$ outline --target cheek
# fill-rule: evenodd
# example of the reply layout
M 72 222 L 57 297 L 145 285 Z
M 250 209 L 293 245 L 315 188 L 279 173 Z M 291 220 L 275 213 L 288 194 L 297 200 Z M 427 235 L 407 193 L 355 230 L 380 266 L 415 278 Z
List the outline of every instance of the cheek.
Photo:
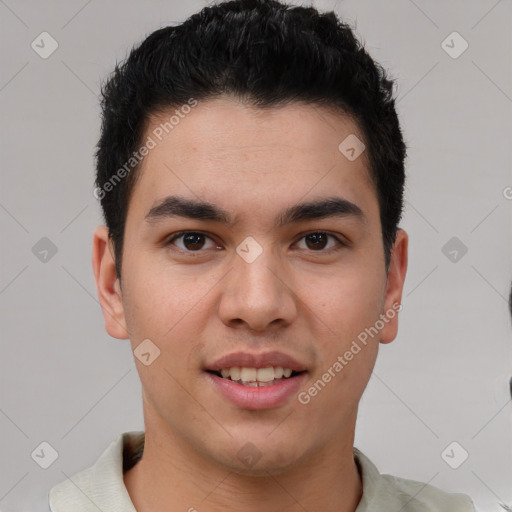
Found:
M 370 378 L 375 363 L 377 352 L 377 345 L 361 346 L 360 351 L 349 361 L 342 364 L 337 358 L 345 353 L 344 350 L 334 353 L 329 361 L 301 392 L 298 397 L 299 402 L 302 406 L 299 410 L 308 426 L 308 430 L 312 432 L 322 432 L 323 440 L 326 441 L 338 435 L 342 426 L 348 425 L 356 419 L 358 405 Z
M 332 335 L 337 336 L 338 349 L 351 338 L 355 337 L 364 329 L 374 324 L 381 312 L 383 301 L 384 280 L 382 276 L 373 275 L 363 267 L 359 270 L 352 267 L 346 270 L 342 269 L 339 273 L 334 272 L 330 275 L 310 282 L 304 290 L 307 294 L 306 303 L 330 329 Z
M 200 278 L 185 267 L 180 267 L 170 264 L 158 264 L 148 255 L 141 254 L 127 261 L 124 267 L 127 278 L 123 292 L 123 301 L 130 330 L 134 335 L 148 337 L 152 336 L 162 341 L 173 337 L 173 333 L 180 330 L 183 325 L 191 326 L 191 319 L 201 312 L 201 304 L 205 295 L 215 285 L 216 281 L 213 276 L 204 276 Z
M 319 378 L 323 382 L 328 381 L 319 401 L 328 409 L 334 404 L 339 404 L 338 411 L 340 415 L 345 414 L 348 408 L 356 407 L 369 379 L 377 357 L 379 334 L 368 335 L 369 329 L 374 326 L 380 315 L 383 301 L 384 277 L 376 272 L 372 274 L 362 262 L 360 267 L 340 274 L 339 279 L 332 279 L 328 286 L 328 298 L 323 300 L 324 306 L 323 311 L 325 322 L 332 331 L 330 337 L 321 341 L 322 361 Z
M 157 268 L 148 259 L 140 258 L 126 264 L 126 275 L 129 276 L 123 298 L 127 323 L 130 330 L 132 351 L 144 340 L 149 339 L 154 343 L 160 352 L 154 363 L 147 367 L 136 361 L 142 382 L 157 395 L 171 392 L 177 402 L 182 402 L 178 386 L 171 378 L 176 378 L 180 382 L 186 382 L 194 376 L 192 372 L 197 370 L 197 359 L 202 347 L 199 340 L 204 337 L 205 313 L 212 305 L 207 303 L 209 297 L 208 293 L 218 280 L 205 276 L 201 280 L 185 269 L 177 271 L 177 266 L 170 265 Z

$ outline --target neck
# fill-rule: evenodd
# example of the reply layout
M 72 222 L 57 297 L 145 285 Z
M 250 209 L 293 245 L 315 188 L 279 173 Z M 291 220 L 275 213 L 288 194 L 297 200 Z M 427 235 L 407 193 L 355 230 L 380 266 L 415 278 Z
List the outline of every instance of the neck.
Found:
M 353 433 L 355 425 L 351 435 L 335 439 L 314 455 L 291 466 L 285 471 L 264 470 L 257 475 L 243 475 L 216 463 L 196 451 L 182 439 L 178 439 L 171 433 L 147 425 L 143 457 L 136 465 L 124 474 L 124 482 L 133 503 L 138 512 L 173 512 L 178 511 L 201 512 L 232 511 L 258 512 L 262 510 L 270 512 L 300 512 L 318 510 L 325 512 L 354 512 L 362 496 L 362 483 L 353 455 Z

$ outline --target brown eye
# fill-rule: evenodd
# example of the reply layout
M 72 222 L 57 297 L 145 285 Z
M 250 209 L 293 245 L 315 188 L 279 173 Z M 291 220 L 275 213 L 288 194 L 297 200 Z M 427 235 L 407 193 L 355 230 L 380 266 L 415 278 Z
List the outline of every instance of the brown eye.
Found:
M 181 239 L 181 245 L 176 243 L 176 246 L 184 251 L 192 252 L 201 250 L 205 248 L 205 243 L 206 240 L 210 240 L 210 247 L 206 247 L 207 248 L 211 248 L 216 246 L 216 245 L 211 238 L 204 234 L 200 232 L 187 231 L 189 232 L 182 232 L 178 233 L 171 238 L 168 243 L 170 245 L 174 244 L 175 241 Z
M 195 233 L 190 233 L 183 236 L 183 244 L 187 249 L 192 250 L 198 250 L 202 248 L 204 244 L 204 235 Z
M 328 240 L 328 236 L 324 233 L 313 233 L 305 237 L 308 248 L 315 250 L 324 249 L 326 245 Z
M 304 240 L 306 241 L 306 249 L 313 251 L 322 252 L 330 252 L 331 249 L 335 250 L 346 245 L 342 241 L 333 235 L 329 234 L 325 232 L 312 232 L 302 237 L 301 241 Z M 329 238 L 335 241 L 334 245 L 327 247 Z

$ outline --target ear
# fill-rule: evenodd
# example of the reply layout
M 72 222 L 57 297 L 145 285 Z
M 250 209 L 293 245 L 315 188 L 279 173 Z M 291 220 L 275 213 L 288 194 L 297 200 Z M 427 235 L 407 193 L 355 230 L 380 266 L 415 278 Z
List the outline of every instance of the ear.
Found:
M 401 302 L 408 261 L 408 234 L 402 229 L 398 229 L 396 237 L 391 252 L 390 263 L 387 276 L 387 282 L 383 313 L 387 320 L 381 332 L 380 342 L 385 344 L 393 341 L 397 335 L 398 329 L 398 320 L 399 304 L 401 310 Z
M 104 315 L 106 330 L 110 336 L 120 339 L 128 339 L 129 335 L 126 323 L 121 289 L 119 281 L 116 275 L 114 250 L 108 235 L 108 228 L 105 226 L 99 226 L 95 231 L 93 239 L 92 262 L 100 304 Z

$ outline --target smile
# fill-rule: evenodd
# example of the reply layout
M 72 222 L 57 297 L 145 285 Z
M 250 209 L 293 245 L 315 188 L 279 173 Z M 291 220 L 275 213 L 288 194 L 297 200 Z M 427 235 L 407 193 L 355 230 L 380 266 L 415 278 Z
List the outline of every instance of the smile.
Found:
M 219 372 L 213 372 L 219 376 L 247 387 L 263 387 L 276 385 L 284 380 L 294 376 L 301 372 L 295 372 L 290 368 L 284 368 L 279 366 L 275 367 L 258 368 L 246 367 L 239 367 L 235 366 L 230 368 L 224 368 Z

